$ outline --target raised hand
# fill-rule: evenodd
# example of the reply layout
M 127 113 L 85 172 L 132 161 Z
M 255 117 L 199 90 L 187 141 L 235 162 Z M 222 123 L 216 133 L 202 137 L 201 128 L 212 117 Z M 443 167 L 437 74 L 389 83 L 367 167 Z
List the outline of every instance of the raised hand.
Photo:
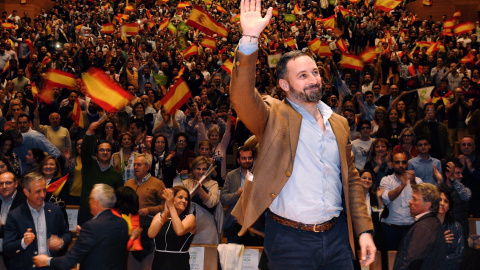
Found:
M 258 37 L 268 24 L 272 16 L 272 7 L 269 8 L 265 17 L 262 18 L 261 13 L 261 0 L 242 0 L 240 4 L 240 12 L 241 16 L 240 17 L 241 27 L 244 35 Z

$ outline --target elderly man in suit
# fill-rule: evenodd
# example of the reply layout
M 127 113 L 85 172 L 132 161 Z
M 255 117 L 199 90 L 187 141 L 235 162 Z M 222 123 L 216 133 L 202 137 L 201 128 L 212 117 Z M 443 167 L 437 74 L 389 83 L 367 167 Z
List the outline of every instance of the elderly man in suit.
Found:
M 95 184 L 90 194 L 89 201 L 91 214 L 95 217 L 82 225 L 78 240 L 65 256 L 52 258 L 45 254 L 38 255 L 33 258 L 34 262 L 39 267 L 43 267 L 48 265 L 53 269 L 60 269 L 64 270 L 71 269 L 75 264 L 80 263 L 80 269 L 113 270 L 121 270 L 126 268 L 126 253 L 127 243 L 129 239 L 127 223 L 121 218 L 113 214 L 110 209 L 114 207 L 116 201 L 115 192 L 113 188 L 106 184 Z
M 223 188 L 222 188 L 220 200 L 223 205 L 229 204 L 223 227 L 227 237 L 228 243 L 235 243 L 242 244 L 246 246 L 262 245 L 262 241 L 260 244 L 256 237 L 252 237 L 250 234 L 246 234 L 240 237 L 237 235 L 241 228 L 237 221 L 231 214 L 234 207 L 243 192 L 244 185 L 248 174 L 253 166 L 254 158 L 253 149 L 248 146 L 241 146 L 237 152 L 237 161 L 240 167 L 232 171 L 227 174 L 225 183 Z
M 353 269 L 353 228 L 361 246 L 361 265 L 368 265 L 373 262 L 376 250 L 371 233 L 373 226 L 368 213 L 358 173 L 354 166 L 349 130 L 346 119 L 334 113 L 321 99 L 322 80 L 316 62 L 308 55 L 297 50 L 283 55 L 276 67 L 278 83 L 287 95 L 284 102 L 268 97 L 262 97 L 255 89 L 255 71 L 258 47 L 258 37 L 269 22 L 272 15 L 272 8 L 268 9 L 266 16 L 262 18 L 260 0 L 241 0 L 240 18 L 243 35 L 235 56 L 230 95 L 232 103 L 239 117 L 258 139 L 260 148 L 253 172 L 253 178 L 246 180 L 242 195 L 232 213 L 243 227 L 238 234 L 243 235 L 267 209 L 267 214 L 264 245 L 270 269 Z
M 7 171 L 0 175 L 0 217 L 0 252 L 3 251 L 4 225 L 6 222 L 8 213 L 19 206 L 24 202 L 25 202 L 26 198 L 22 191 L 17 191 L 18 183 L 13 173 Z M 3 259 L 3 255 L 0 255 L 0 270 L 5 270 L 6 268 Z
M 35 268 L 32 257 L 40 253 L 48 254 L 53 257 L 59 256 L 67 250 L 68 246 L 72 239 L 72 235 L 68 228 L 68 226 L 61 208 L 56 205 L 44 202 L 46 194 L 46 182 L 43 176 L 38 173 L 29 173 L 24 178 L 23 182 L 24 186 L 23 191 L 27 197 L 27 201 L 9 213 L 5 227 L 3 251 L 6 261 L 7 268 L 13 270 L 25 270 Z

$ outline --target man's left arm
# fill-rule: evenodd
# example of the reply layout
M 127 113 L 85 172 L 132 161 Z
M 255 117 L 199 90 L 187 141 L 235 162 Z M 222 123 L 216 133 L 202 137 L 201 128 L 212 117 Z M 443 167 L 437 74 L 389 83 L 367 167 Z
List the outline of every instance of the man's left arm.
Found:
M 67 250 L 70 243 L 71 243 L 72 239 L 72 235 L 71 231 L 70 231 L 66 220 L 65 220 L 63 212 L 59 209 L 58 210 L 56 214 L 56 221 L 55 226 L 59 229 L 57 230 L 58 236 L 58 237 L 62 239 L 63 240 L 63 244 L 61 248 L 62 252 Z

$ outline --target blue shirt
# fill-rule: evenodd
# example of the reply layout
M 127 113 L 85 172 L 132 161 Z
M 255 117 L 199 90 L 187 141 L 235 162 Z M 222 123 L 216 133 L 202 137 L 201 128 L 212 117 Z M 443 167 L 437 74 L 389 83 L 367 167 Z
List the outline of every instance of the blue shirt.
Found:
M 401 185 L 401 181 L 394 174 L 387 176 L 383 177 L 380 184 L 380 187 L 384 187 L 384 192 L 382 195 L 382 200 L 387 206 L 389 210 L 389 214 L 387 218 L 383 219 L 382 222 L 389 224 L 404 226 L 410 225 L 414 222 L 414 218 L 411 215 L 409 205 L 409 201 L 412 197 L 413 193 L 410 183 L 406 185 L 400 194 L 395 200 L 391 201 L 388 195 L 389 192 L 395 189 Z M 417 184 L 422 182 L 421 178 L 416 177 L 415 181 Z
M 60 151 L 42 134 L 36 131 L 30 131 L 22 134 L 23 140 L 21 146 L 14 148 L 14 153 L 18 156 L 21 161 L 21 171 L 22 173 L 26 170 L 27 166 L 26 160 L 26 156 L 29 150 L 33 148 L 38 148 L 47 153 L 57 158 L 61 155 Z
M 437 183 L 433 177 L 433 168 L 435 164 L 437 169 L 440 173 L 442 173 L 442 169 L 440 160 L 437 159 L 430 156 L 427 160 L 422 159 L 420 156 L 416 156 L 418 157 L 413 158 L 408 161 L 408 170 L 414 170 L 415 172 L 415 176 L 420 178 L 424 182 L 426 183 L 430 183 L 436 185 Z
M 40 212 L 30 206 L 30 205 L 27 200 L 27 204 L 29 208 L 34 222 L 36 234 L 35 235 L 35 239 L 37 242 L 38 250 L 38 254 L 45 254 L 50 255 L 50 253 L 47 244 L 47 233 L 45 213 L 45 204 L 44 202 L 42 206 Z M 26 249 L 28 245 L 24 242 L 24 239 L 22 239 L 21 244 L 24 249 Z

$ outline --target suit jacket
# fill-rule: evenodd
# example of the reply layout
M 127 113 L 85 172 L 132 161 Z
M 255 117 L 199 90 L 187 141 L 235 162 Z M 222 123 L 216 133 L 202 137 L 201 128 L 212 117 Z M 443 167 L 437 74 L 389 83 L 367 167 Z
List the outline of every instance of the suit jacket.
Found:
M 239 198 L 237 195 L 237 191 L 241 186 L 241 168 L 238 168 L 232 171 L 227 174 L 224 186 L 221 191 L 221 196 L 220 198 L 222 205 L 228 204 L 228 207 L 223 227 L 224 230 L 227 230 L 230 226 L 234 224 L 235 220 L 231 213 L 235 206 Z
M 26 198 L 22 190 L 21 189 L 17 189 L 17 194 L 16 194 L 9 211 L 12 211 L 26 201 Z M 1 224 L 0 227 L 0 238 L 4 238 L 5 224 Z M 3 203 L 0 199 L 0 209 Z
M 127 244 L 129 238 L 127 223 L 121 218 L 113 214 L 109 208 L 99 214 L 96 218 L 84 223 L 80 232 L 79 237 L 74 246 L 68 252 L 65 256 L 52 258 L 50 262 L 51 269 L 71 269 L 76 263 L 80 263 L 80 269 L 111 270 L 118 270 L 125 269 L 126 264 Z
M 6 264 L 8 269 L 12 270 L 16 269 L 20 270 L 33 269 L 34 265 L 32 257 L 38 255 L 38 249 L 37 238 L 24 250 L 21 245 L 21 241 L 28 228 L 31 228 L 33 233 L 37 236 L 35 225 L 29 208 L 26 201 L 9 213 L 5 227 L 3 252 L 7 260 Z M 72 239 L 72 235 L 65 220 L 64 215 L 60 207 L 56 205 L 48 203 L 45 203 L 45 215 L 47 231 L 47 239 L 49 239 L 53 234 L 63 239 L 64 244 L 61 250 L 50 252 L 53 257 L 59 256 L 65 252 Z
M 435 213 L 428 213 L 423 216 L 417 221 L 413 223 L 403 240 L 403 241 L 397 253 L 393 269 L 395 270 L 410 269 L 434 269 L 438 270 L 445 269 L 446 265 L 446 246 L 444 236 L 444 230 Z
M 384 107 L 387 111 L 388 110 L 390 105 L 390 100 L 391 96 L 392 95 L 388 94 L 380 97 L 375 103 L 375 105 Z
M 255 67 L 258 51 L 247 56 L 237 50 L 232 75 L 231 92 L 231 101 L 239 117 L 256 136 L 259 142 L 259 152 L 255 164 L 253 181 L 246 181 L 242 195 L 232 212 L 242 226 L 240 234 L 244 234 L 248 229 L 270 205 L 283 188 L 292 172 L 299 138 L 302 116 L 294 110 L 288 102 L 283 102 L 267 96 L 262 98 L 259 93 L 254 90 L 255 85 Z M 349 232 L 350 246 L 354 249 L 352 223 L 357 235 L 368 230 L 373 230 L 373 225 L 368 213 L 365 198 L 358 174 L 353 162 L 352 146 L 349 136 L 351 131 L 345 118 L 333 113 L 329 120 L 337 140 L 341 165 L 341 172 L 342 186 L 345 203 L 344 209 L 346 213 Z

